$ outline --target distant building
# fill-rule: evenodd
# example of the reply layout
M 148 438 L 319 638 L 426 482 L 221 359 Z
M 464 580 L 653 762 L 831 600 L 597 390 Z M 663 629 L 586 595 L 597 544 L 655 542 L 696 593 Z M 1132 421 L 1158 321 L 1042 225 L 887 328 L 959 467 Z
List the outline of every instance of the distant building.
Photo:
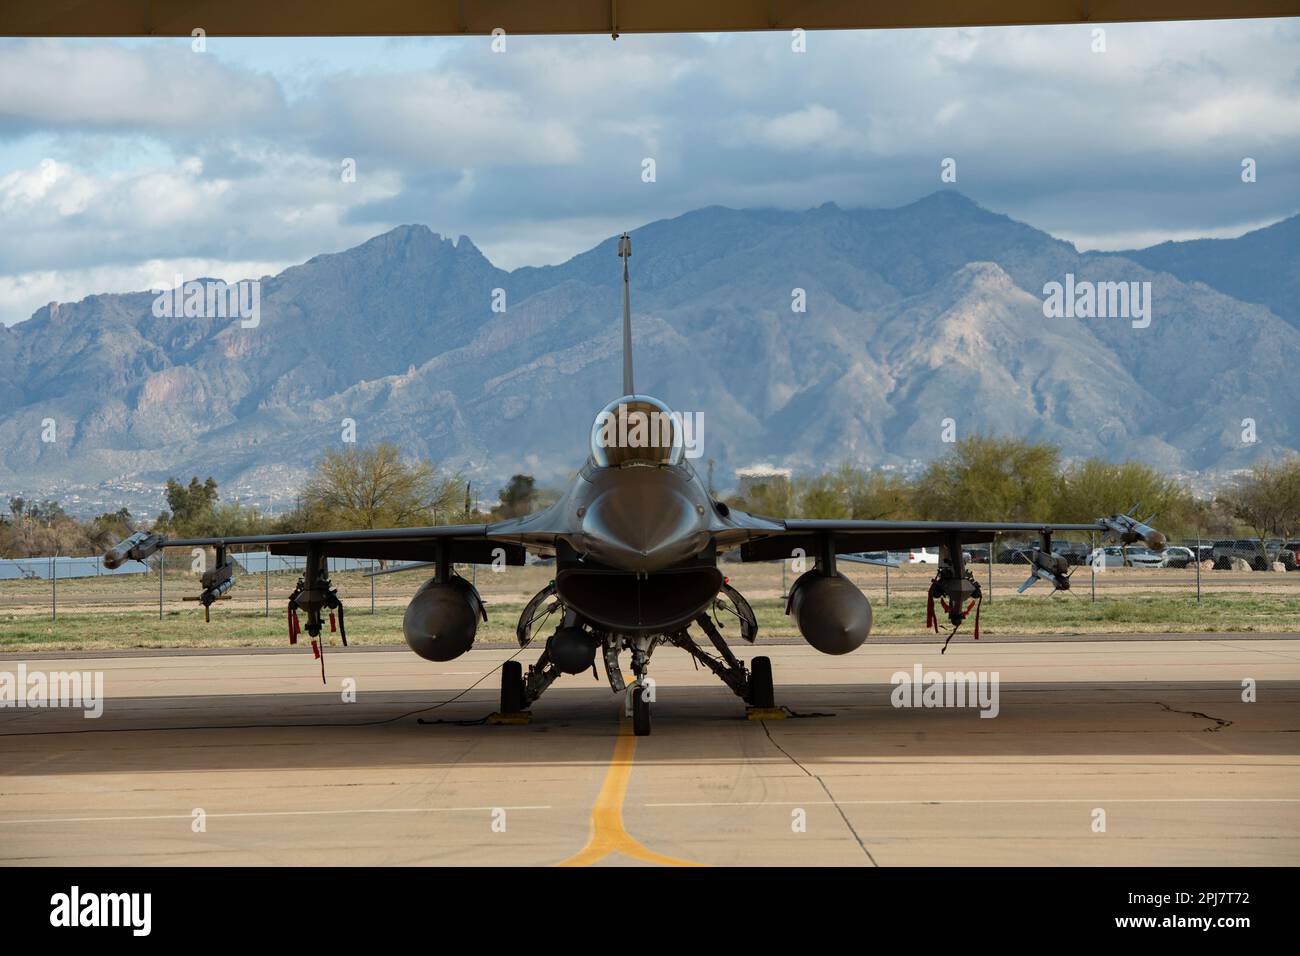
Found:
M 762 486 L 771 486 L 783 483 L 788 487 L 792 473 L 792 469 L 776 467 L 769 464 L 761 463 L 736 470 L 737 485 L 737 495 L 743 498 L 749 496 L 755 488 Z

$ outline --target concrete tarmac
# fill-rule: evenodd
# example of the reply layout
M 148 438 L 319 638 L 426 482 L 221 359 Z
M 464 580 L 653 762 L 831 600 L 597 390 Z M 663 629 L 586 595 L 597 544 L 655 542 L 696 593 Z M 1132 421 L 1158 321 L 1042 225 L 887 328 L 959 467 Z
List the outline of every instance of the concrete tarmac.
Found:
M 961 637 L 941 657 L 936 643 L 872 643 L 846 657 L 826 657 L 801 644 L 740 649 L 772 656 L 779 702 L 805 717 L 746 721 L 742 702 L 674 647 L 655 652 L 654 734 L 637 739 L 603 678 L 563 677 L 536 705 L 528 727 L 472 724 L 496 708 L 499 666 L 512 652 L 486 648 L 437 666 L 404 651 L 329 651 L 326 685 L 309 653 L 25 657 L 26 671 L 99 671 L 104 673 L 104 716 L 86 720 L 79 709 L 0 708 L 0 863 L 23 864 L 880 865 L 947 864 L 1300 865 L 1300 640 L 1194 636 L 1187 640 L 972 641 Z M 892 676 L 925 670 L 998 673 L 997 717 L 971 707 L 894 707 Z M 16 672 L 20 661 L 6 659 L 0 672 Z

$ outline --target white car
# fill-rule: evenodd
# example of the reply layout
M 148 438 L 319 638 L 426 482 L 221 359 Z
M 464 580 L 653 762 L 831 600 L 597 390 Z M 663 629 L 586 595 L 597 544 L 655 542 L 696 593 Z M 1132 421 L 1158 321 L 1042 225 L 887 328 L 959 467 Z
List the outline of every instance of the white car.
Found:
M 1089 553 L 1085 563 L 1090 566 L 1095 565 L 1099 570 L 1124 568 L 1126 554 L 1129 565 L 1136 567 L 1156 567 L 1161 565 L 1165 555 L 1143 547 L 1131 547 L 1124 549 L 1116 546 L 1095 549 Z
M 1195 561 L 1193 550 L 1182 546 L 1168 546 L 1162 554 L 1162 559 L 1159 566 L 1166 567 L 1187 568 Z
M 906 561 L 910 564 L 939 564 L 939 555 L 937 549 L 923 548 L 913 548 L 907 554 Z

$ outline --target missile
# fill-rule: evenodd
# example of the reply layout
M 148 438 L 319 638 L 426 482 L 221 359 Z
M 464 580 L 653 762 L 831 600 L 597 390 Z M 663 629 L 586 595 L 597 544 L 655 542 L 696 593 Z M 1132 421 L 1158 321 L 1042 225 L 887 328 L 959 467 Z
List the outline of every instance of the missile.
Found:
M 868 558 L 863 556 L 865 553 L 843 554 L 837 556 L 838 560 L 869 565 L 893 568 L 901 567 L 901 563 L 896 561 L 891 561 L 887 559 Z
M 1166 546 L 1166 540 L 1163 534 L 1145 523 L 1138 520 L 1130 514 L 1119 514 L 1098 520 L 1108 533 L 1116 535 L 1123 544 L 1128 545 L 1141 541 L 1154 551 L 1163 551 Z M 1154 515 L 1146 520 L 1151 521 Z
M 103 563 L 107 569 L 114 570 L 120 567 L 128 560 L 136 560 L 142 562 L 157 551 L 162 541 L 159 535 L 141 531 L 133 534 L 117 544 L 104 554 Z
M 234 564 L 229 562 L 221 566 L 204 572 L 201 577 L 201 582 L 203 589 L 198 600 L 207 608 L 234 585 L 235 581 L 233 576 Z
M 1070 586 L 1069 579 L 1069 567 L 1067 559 L 1062 555 L 1048 552 L 1035 548 L 1031 553 L 1030 563 L 1031 567 L 1030 575 L 1017 591 L 1021 594 L 1041 579 L 1052 585 L 1055 590 L 1068 590 Z

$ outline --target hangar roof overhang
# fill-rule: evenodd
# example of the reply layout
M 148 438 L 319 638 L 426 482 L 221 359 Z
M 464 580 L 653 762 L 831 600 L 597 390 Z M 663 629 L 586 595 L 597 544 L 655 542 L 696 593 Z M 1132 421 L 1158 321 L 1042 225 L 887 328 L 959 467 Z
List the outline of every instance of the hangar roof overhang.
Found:
M 0 36 L 189 36 L 199 27 L 211 36 L 486 35 L 499 28 L 510 34 L 605 34 L 942 27 L 1223 19 L 1300 16 L 1300 0 L 954 0 L 904 0 L 900 2 L 841 0 L 506 0 L 6 0 L 0 4 Z

